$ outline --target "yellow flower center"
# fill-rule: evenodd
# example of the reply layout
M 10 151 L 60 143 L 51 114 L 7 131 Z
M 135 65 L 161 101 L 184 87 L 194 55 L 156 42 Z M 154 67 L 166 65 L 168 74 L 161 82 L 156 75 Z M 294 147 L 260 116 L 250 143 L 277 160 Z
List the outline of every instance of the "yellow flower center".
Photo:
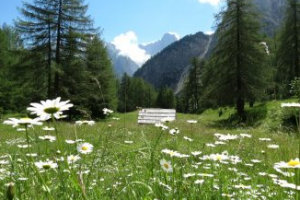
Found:
M 85 151 L 89 150 L 88 149 L 88 147 L 86 146 L 82 146 L 82 150 Z
M 43 167 L 43 169 L 50 169 L 52 167 L 48 164 L 44 164 Z
M 222 160 L 222 156 L 221 155 L 217 155 L 216 158 L 217 160 L 221 161 Z
M 164 163 L 163 165 L 167 170 L 170 166 L 167 164 L 169 163 Z
M 45 108 L 44 111 L 45 112 L 49 114 L 53 114 L 59 111 L 59 108 L 55 107 L 47 107 L 49 108 Z
M 289 167 L 290 166 L 295 167 L 295 166 L 300 165 L 300 162 L 296 160 L 292 160 L 287 163 Z

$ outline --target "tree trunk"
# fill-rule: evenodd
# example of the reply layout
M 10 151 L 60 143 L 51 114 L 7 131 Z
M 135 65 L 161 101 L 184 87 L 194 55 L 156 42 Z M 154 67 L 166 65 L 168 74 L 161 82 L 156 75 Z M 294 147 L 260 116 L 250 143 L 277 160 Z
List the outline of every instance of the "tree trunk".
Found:
M 62 9 L 62 0 L 59 0 L 59 9 L 58 13 L 57 28 L 57 32 L 56 49 L 56 62 L 58 69 L 60 66 L 60 61 L 61 61 L 60 57 L 61 33 L 61 27 Z M 56 69 L 55 75 L 54 86 L 54 90 L 56 97 L 59 96 L 60 92 L 59 93 L 60 88 L 59 83 L 59 73 Z
M 236 8 L 237 10 L 236 15 L 237 22 L 236 20 L 237 26 L 237 30 L 236 34 L 237 40 L 237 46 L 236 65 L 236 71 L 237 91 L 237 100 L 236 104 L 237 112 L 238 116 L 244 121 L 245 120 L 244 103 L 245 105 L 244 98 L 242 84 L 241 70 L 242 67 L 241 56 L 240 54 L 241 50 L 240 25 L 240 17 L 241 17 L 239 1 L 237 1 Z
M 48 29 L 48 67 L 47 65 L 48 69 L 48 89 L 47 94 L 48 98 L 52 98 L 52 92 L 51 87 L 52 89 L 51 85 L 52 83 L 51 66 L 51 55 L 52 51 L 51 44 L 51 29 L 50 22 L 50 18 L 49 16 Z

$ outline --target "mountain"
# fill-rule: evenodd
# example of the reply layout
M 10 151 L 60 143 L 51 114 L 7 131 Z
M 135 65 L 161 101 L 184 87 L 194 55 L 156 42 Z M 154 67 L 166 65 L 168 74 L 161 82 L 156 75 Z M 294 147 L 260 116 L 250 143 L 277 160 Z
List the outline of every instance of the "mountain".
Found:
M 153 85 L 157 88 L 164 86 L 171 87 L 177 94 L 182 89 L 190 68 L 190 62 L 193 57 L 204 58 L 209 57 L 217 43 L 217 37 L 214 35 L 209 36 L 200 32 L 193 35 L 189 35 L 174 43 L 146 62 L 134 75 L 138 77 L 141 77 Z M 286 0 L 253 0 L 260 16 L 263 27 L 262 32 L 268 36 L 273 37 L 282 23 L 284 16 Z
M 133 60 L 126 56 L 122 55 L 120 55 L 120 51 L 113 45 L 114 44 L 108 43 L 106 47 L 107 47 L 108 53 L 112 62 L 112 63 L 114 70 L 115 73 L 118 78 L 121 78 L 124 73 L 129 74 L 127 75 L 132 76 L 134 73 L 139 67 Z
M 126 73 L 130 76 L 132 76 L 140 67 L 133 59 L 128 56 L 121 54 L 119 49 L 113 44 L 111 43 L 107 43 L 106 47 L 107 47 L 108 52 L 112 62 L 115 73 L 119 79 L 124 73 Z M 162 51 L 165 48 L 171 44 L 179 40 L 179 36 L 177 34 L 173 33 L 167 33 L 163 35 L 163 36 L 160 40 L 146 44 L 139 44 L 138 47 L 142 50 L 144 50 L 149 57 L 151 57 Z
M 179 40 L 180 39 L 178 35 L 174 33 L 167 33 L 163 35 L 162 39 L 161 39 L 157 41 L 146 44 L 139 45 L 141 49 L 144 49 L 147 53 L 148 54 L 152 56 L 156 55 L 158 53 L 171 44 Z
M 157 88 L 164 86 L 169 86 L 175 90 L 182 76 L 187 70 L 187 69 L 193 57 L 204 57 L 206 54 L 211 41 L 212 36 L 206 35 L 201 32 L 191 35 L 186 36 L 180 40 L 172 44 L 167 47 L 162 51 L 146 62 L 135 74 L 136 77 L 140 77 L 152 84 Z
M 275 35 L 282 23 L 284 19 L 286 4 L 287 6 L 287 1 L 285 0 L 253 0 L 255 5 L 259 12 L 261 16 L 260 16 L 262 21 L 261 22 L 263 27 L 263 31 L 266 35 L 271 36 L 271 37 Z

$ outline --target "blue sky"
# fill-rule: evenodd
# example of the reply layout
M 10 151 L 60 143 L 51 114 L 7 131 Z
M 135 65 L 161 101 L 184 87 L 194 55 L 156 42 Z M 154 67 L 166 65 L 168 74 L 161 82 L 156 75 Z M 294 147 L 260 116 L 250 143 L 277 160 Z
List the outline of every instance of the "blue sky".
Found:
M 165 32 L 173 32 L 177 33 L 182 37 L 188 34 L 195 33 L 199 31 L 207 32 L 212 30 L 214 25 L 214 15 L 218 12 L 219 8 L 218 4 L 219 0 L 86 0 L 85 2 L 89 4 L 88 14 L 92 17 L 96 26 L 103 29 L 102 38 L 106 41 L 111 41 L 116 37 L 129 31 L 134 32 L 138 43 L 145 43 L 160 39 Z M 13 20 L 17 18 L 19 15 L 17 8 L 22 6 L 22 0 L 10 0 L 8 1 L 2 1 L 0 8 L 0 24 L 6 23 L 13 24 Z

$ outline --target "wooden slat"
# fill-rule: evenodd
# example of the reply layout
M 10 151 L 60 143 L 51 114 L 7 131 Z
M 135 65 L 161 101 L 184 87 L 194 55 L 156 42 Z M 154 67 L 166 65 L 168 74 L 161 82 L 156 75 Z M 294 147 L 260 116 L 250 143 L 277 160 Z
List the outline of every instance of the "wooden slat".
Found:
M 138 122 L 140 124 L 154 124 L 159 122 L 163 119 L 166 118 L 170 118 L 171 120 L 172 121 L 176 119 L 176 110 L 172 109 L 143 109 L 139 111 Z

